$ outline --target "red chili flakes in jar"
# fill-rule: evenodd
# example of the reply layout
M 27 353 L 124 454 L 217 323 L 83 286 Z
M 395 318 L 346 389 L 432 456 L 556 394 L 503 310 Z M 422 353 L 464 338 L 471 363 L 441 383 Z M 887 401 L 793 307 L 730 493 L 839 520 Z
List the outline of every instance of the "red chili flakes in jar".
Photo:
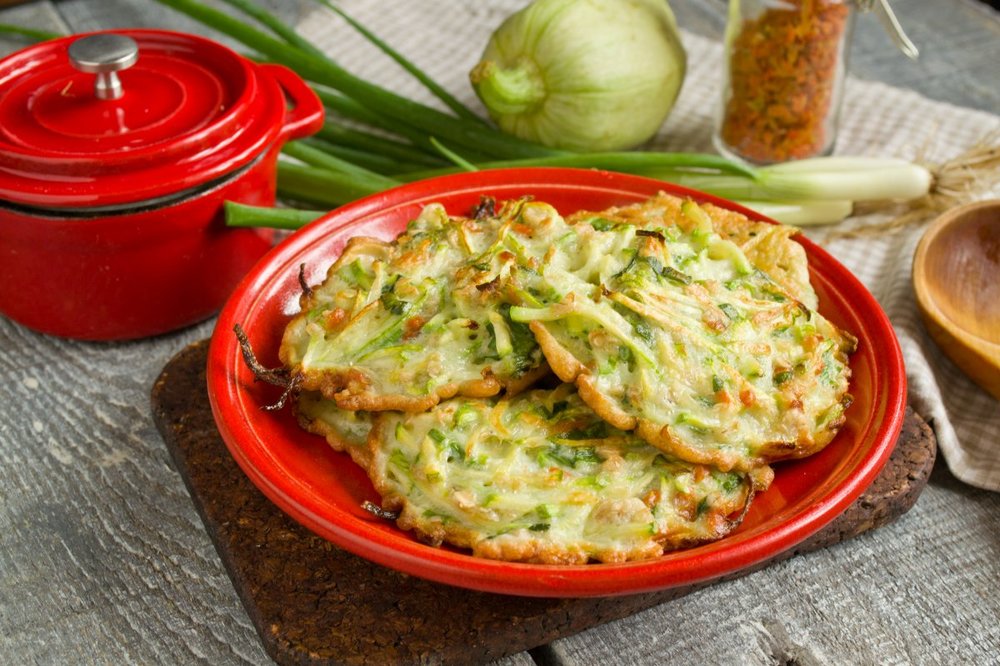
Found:
M 850 8 L 840 0 L 766 0 L 762 2 L 743 1 L 741 9 L 743 14 L 728 47 L 729 69 L 729 93 L 724 105 L 719 135 L 727 150 L 753 162 L 770 163 L 810 157 L 825 153 L 832 147 L 837 109 L 844 72 Z

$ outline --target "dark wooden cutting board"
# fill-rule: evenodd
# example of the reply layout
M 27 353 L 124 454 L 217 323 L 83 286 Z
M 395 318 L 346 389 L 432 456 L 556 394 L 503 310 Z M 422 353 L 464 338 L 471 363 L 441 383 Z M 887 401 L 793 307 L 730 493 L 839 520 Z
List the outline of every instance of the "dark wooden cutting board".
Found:
M 425 581 L 370 563 L 337 547 L 295 523 L 256 489 L 231 458 L 215 426 L 205 388 L 207 340 L 191 345 L 169 361 L 151 390 L 154 419 L 225 566 L 270 656 L 280 664 L 474 663 L 510 655 L 683 596 L 713 582 L 654 593 L 612 598 L 580 599 L 547 599 L 518 597 L 476 592 Z M 908 408 L 902 433 L 888 464 L 870 488 L 839 517 L 802 544 L 750 569 L 727 576 L 733 579 L 798 554 L 818 550 L 891 522 L 910 508 L 925 485 L 935 460 L 936 444 L 930 428 Z

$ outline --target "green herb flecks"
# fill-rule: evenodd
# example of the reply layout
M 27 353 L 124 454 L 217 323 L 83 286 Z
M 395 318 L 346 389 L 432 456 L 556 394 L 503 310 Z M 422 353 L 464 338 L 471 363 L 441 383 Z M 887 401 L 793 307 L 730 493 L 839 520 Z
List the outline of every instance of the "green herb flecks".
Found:
M 576 447 L 555 443 L 542 451 L 539 455 L 539 464 L 543 467 L 548 466 L 548 461 L 554 462 L 564 467 L 573 468 L 582 463 L 601 464 L 604 460 L 593 447 Z

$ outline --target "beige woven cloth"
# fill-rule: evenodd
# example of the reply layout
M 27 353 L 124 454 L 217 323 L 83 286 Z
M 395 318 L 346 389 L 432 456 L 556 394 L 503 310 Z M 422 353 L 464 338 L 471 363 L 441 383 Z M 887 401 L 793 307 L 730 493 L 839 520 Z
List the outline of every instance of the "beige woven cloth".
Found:
M 933 345 L 920 321 L 911 287 L 911 258 L 924 227 L 919 226 L 897 234 L 859 240 L 824 242 L 822 229 L 808 232 L 864 282 L 892 320 L 903 351 L 909 382 L 909 400 L 913 408 L 932 424 L 950 469 L 959 479 L 976 486 L 1000 492 L 1000 403 L 970 381 Z M 957 156 L 991 132 L 1000 131 L 1000 117 L 931 100 L 910 91 L 852 78 L 848 81 L 836 154 L 924 158 L 933 163 Z M 468 83 L 467 74 L 477 60 L 493 29 L 509 14 L 526 4 L 521 0 L 342 0 L 338 4 L 409 58 L 465 103 L 481 109 Z M 690 67 L 679 100 L 651 149 L 712 151 L 711 134 L 721 85 L 722 57 L 720 44 L 692 34 L 682 33 Z M 361 39 L 332 14 L 318 10 L 303 17 L 300 31 L 351 71 L 409 97 L 432 101 L 424 89 L 391 61 Z M 847 224 L 875 223 L 886 218 L 850 219 Z M 1000 186 L 987 195 L 1000 198 Z

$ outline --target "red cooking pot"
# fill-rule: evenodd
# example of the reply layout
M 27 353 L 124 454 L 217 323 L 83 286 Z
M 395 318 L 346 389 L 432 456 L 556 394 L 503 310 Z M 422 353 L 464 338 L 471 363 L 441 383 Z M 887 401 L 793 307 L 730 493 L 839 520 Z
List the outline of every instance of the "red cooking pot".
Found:
M 284 142 L 316 132 L 323 123 L 323 108 L 317 97 L 297 75 L 283 66 L 255 64 L 216 42 L 191 35 L 151 30 L 128 30 L 62 38 L 31 47 L 0 61 L 0 221 L 0 313 L 38 331 L 68 337 L 97 340 L 137 338 L 166 332 L 203 320 L 217 311 L 241 277 L 271 245 L 271 232 L 224 227 L 223 201 L 274 205 L 277 156 Z

